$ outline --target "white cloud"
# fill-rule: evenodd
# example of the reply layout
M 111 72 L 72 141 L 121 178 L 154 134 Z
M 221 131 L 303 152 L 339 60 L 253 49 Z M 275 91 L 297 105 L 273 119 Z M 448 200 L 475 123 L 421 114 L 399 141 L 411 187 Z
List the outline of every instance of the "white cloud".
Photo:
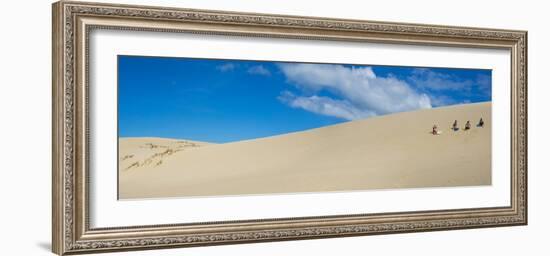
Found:
M 453 98 L 446 95 L 430 95 L 430 98 L 432 105 L 436 107 L 457 104 L 458 102 L 454 99 Z
M 428 68 L 415 68 L 406 80 L 420 90 L 429 93 L 433 105 L 437 106 L 467 103 L 463 98 L 466 97 L 477 97 L 490 99 L 491 93 L 491 76 L 486 74 L 476 74 L 478 76 L 466 78 L 451 74 L 439 72 Z
M 315 113 L 324 115 L 337 117 L 348 120 L 355 120 L 369 117 L 377 115 L 374 112 L 366 110 L 362 110 L 357 108 L 345 100 L 336 100 L 329 98 L 315 95 L 307 97 L 301 96 L 297 96 L 285 90 L 278 99 L 294 108 L 300 108 Z
M 216 69 L 222 72 L 225 72 L 234 70 L 236 67 L 236 65 L 232 63 L 228 62 L 221 65 L 217 66 L 216 65 Z
M 253 66 L 249 68 L 248 68 L 247 72 L 250 74 L 261 75 L 266 76 L 270 76 L 271 74 L 271 73 L 268 69 L 261 65 L 255 65 L 257 66 Z
M 461 80 L 449 74 L 441 73 L 425 68 L 415 68 L 411 75 L 408 79 L 413 83 L 420 88 L 426 89 L 430 89 L 435 91 L 452 90 L 450 91 L 465 90 L 471 90 L 472 86 L 474 86 L 474 82 L 471 80 Z
M 341 65 L 286 63 L 278 65 L 288 82 L 294 85 L 309 97 L 296 96 L 293 101 L 286 102 L 313 112 L 321 114 L 335 116 L 351 120 L 377 115 L 428 108 L 432 107 L 429 96 L 418 93 L 405 82 L 393 77 L 377 77 L 370 67 L 352 68 Z M 326 90 L 339 97 L 339 99 L 333 99 L 319 96 L 319 92 Z

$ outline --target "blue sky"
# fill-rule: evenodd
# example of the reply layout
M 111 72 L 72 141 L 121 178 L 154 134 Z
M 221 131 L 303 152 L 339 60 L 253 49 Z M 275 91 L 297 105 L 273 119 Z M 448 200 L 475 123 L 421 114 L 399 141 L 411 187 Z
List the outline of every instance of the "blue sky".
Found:
M 320 127 L 355 120 L 394 113 L 459 104 L 491 101 L 491 70 L 406 67 L 274 62 L 128 56 L 118 56 L 118 62 L 119 137 L 166 137 L 218 143 L 223 143 L 270 136 Z

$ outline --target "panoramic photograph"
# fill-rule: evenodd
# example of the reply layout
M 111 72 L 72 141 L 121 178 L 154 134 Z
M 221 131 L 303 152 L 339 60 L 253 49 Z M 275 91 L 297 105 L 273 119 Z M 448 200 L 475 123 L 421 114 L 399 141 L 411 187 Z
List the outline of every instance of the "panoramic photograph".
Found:
M 491 185 L 491 104 L 492 72 L 486 69 L 469 69 L 316 63 L 182 58 L 120 55 L 118 61 L 118 199 L 135 199 L 210 196 L 223 196 L 364 191 L 378 189 L 397 189 Z

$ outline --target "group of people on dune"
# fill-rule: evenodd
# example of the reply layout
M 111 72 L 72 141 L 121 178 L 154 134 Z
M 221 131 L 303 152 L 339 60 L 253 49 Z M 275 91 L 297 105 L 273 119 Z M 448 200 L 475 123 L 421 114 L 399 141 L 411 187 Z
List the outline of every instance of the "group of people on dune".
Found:
M 438 135 L 440 134 L 440 130 L 439 132 L 438 129 L 437 125 L 434 124 L 433 128 L 432 129 L 432 134 L 434 135 Z M 452 126 L 452 130 L 454 131 L 458 131 L 459 130 L 458 126 L 458 122 L 459 121 L 455 120 Z M 469 120 L 468 120 L 465 125 L 464 130 L 466 131 L 471 129 L 471 125 Z M 477 127 L 482 127 L 484 126 L 484 122 L 482 118 L 480 118 L 479 123 L 478 121 Z

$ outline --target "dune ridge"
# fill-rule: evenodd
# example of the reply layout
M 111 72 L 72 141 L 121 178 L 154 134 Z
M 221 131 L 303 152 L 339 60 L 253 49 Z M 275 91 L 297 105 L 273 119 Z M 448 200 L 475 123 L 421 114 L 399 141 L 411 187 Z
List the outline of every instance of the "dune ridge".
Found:
M 258 194 L 309 192 L 432 187 L 491 185 L 491 102 L 484 102 L 400 113 L 355 121 L 303 131 L 269 137 L 223 144 L 215 144 L 184 140 L 153 138 L 119 138 L 119 199 Z M 431 135 L 431 129 L 435 123 L 443 134 Z M 455 132 L 451 128 L 454 119 L 459 121 L 460 130 Z M 472 123 L 472 129 L 467 131 L 462 130 L 467 119 Z M 481 117 L 486 122 L 483 128 L 474 126 Z

